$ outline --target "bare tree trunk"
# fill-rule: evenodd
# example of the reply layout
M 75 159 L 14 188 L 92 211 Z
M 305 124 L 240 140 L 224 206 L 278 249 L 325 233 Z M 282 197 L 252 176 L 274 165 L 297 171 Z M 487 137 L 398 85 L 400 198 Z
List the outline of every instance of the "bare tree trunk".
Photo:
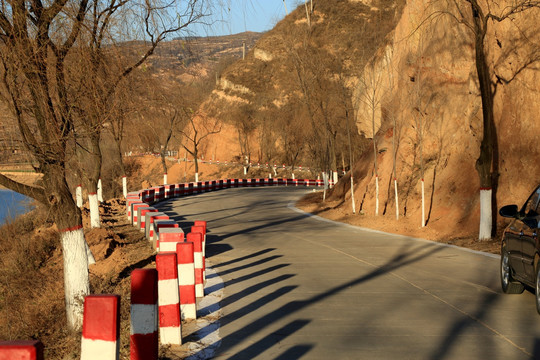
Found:
M 373 117 L 372 121 L 373 127 L 373 141 L 374 159 L 374 163 L 375 187 L 375 215 L 378 216 L 379 214 L 379 180 L 377 168 L 377 152 L 378 154 L 377 148 L 374 131 L 375 127 L 374 126 L 374 114 Z
M 121 149 L 121 142 L 115 138 L 116 151 L 118 159 L 119 171 L 122 181 L 122 189 L 124 198 L 128 197 L 127 196 L 127 181 L 125 167 L 123 159 L 123 155 Z
M 80 210 L 76 205 L 69 190 L 64 174 L 64 170 L 58 166 L 50 166 L 44 172 L 43 182 L 45 187 L 45 191 L 49 196 L 49 203 L 51 207 L 51 212 L 60 231 L 64 265 L 64 280 L 66 311 L 68 322 L 70 329 L 79 329 L 82 323 L 82 299 L 90 293 L 88 268 L 89 254 L 84 238 L 82 226 L 82 219 Z
M 480 181 L 480 215 L 479 240 L 486 240 L 491 238 L 492 234 L 492 179 L 493 151 L 496 140 L 493 135 L 494 120 L 493 107 L 493 90 L 488 67 L 486 60 L 484 48 L 484 40 L 486 32 L 487 19 L 480 16 L 477 11 L 477 7 L 471 3 L 475 32 L 475 62 L 479 83 L 482 103 L 483 121 L 483 136 L 480 147 L 480 153 L 476 163 L 476 168 Z
M 398 191 L 397 178 L 394 178 L 395 197 L 395 201 L 396 215 L 396 220 L 399 220 L 399 208 L 398 195 Z
M 376 198 L 375 213 L 376 217 L 379 213 L 379 180 L 378 175 L 375 175 L 376 194 Z
M 66 312 L 68 323 L 71 329 L 79 329 L 82 325 L 83 301 L 85 296 L 90 293 L 89 282 L 87 246 L 84 237 L 84 233 L 82 227 L 74 230 L 61 231 L 61 240 L 63 252 L 64 283 Z
M 198 150 L 196 146 L 193 152 L 194 159 L 195 175 L 195 182 L 198 182 L 199 180 L 199 172 L 198 155 Z
M 163 173 L 163 183 L 164 185 L 167 184 L 168 179 L 167 176 L 168 171 L 166 161 L 166 151 L 167 147 L 165 147 L 161 149 L 160 154 L 161 161 Z
M 396 220 L 399 220 L 399 202 L 398 196 L 397 173 L 397 164 L 396 166 L 397 158 L 396 133 L 397 131 L 396 116 L 397 115 L 393 114 L 393 121 L 394 125 L 392 141 L 393 153 L 393 168 L 394 186 L 395 204 Z
M 347 132 L 348 143 L 349 153 L 350 178 L 351 194 L 351 199 L 352 213 L 356 215 L 356 210 L 354 194 L 354 178 L 353 174 L 354 166 L 354 162 L 352 148 L 351 134 L 350 129 L 349 117 L 349 113 L 346 109 Z
M 425 174 L 423 154 L 423 123 L 422 114 L 420 114 L 418 120 L 418 130 L 417 130 L 420 161 L 421 183 L 421 202 L 422 206 L 421 211 L 422 215 L 421 222 L 421 227 L 425 227 L 426 223 L 425 208 Z

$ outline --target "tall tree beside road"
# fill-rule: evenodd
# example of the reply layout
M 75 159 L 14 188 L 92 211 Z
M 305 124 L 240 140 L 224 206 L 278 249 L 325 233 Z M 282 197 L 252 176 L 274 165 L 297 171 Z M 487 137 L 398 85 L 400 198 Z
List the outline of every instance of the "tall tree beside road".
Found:
M 184 109 L 187 120 L 187 123 L 184 128 L 180 130 L 185 140 L 182 145 L 186 151 L 192 155 L 194 159 L 195 171 L 195 181 L 198 181 L 199 171 L 198 163 L 200 147 L 202 142 L 211 135 L 219 133 L 221 131 L 221 127 L 217 119 L 210 118 L 203 114 L 195 112 L 190 109 Z
M 182 137 L 181 142 L 184 149 L 193 156 L 195 169 L 195 181 L 198 181 L 199 173 L 199 162 L 201 146 L 207 140 L 209 136 L 219 133 L 222 129 L 218 119 L 208 116 L 201 107 L 204 100 L 213 89 L 213 85 L 210 78 L 203 78 L 200 82 L 188 85 L 186 85 L 185 94 L 176 104 L 178 108 L 181 121 L 178 130 Z
M 468 30 L 473 38 L 475 62 L 482 105 L 482 116 L 483 134 L 480 146 L 480 153 L 475 165 L 480 181 L 480 211 L 479 240 L 486 240 L 491 238 L 496 230 L 496 197 L 499 173 L 499 158 L 497 132 L 494 113 L 494 101 L 498 86 L 507 84 L 514 80 L 521 72 L 532 64 L 540 60 L 540 52 L 537 44 L 530 42 L 538 34 L 532 29 L 522 29 L 518 27 L 516 32 L 519 38 L 507 45 L 510 48 L 502 52 L 500 58 L 493 61 L 494 55 L 489 53 L 487 42 L 487 35 L 496 24 L 504 22 L 509 25 L 517 27 L 514 20 L 519 15 L 527 12 L 534 11 L 538 14 L 540 9 L 540 1 L 522 0 L 503 2 L 494 2 L 490 0 L 453 0 L 448 2 L 451 6 L 447 12 L 437 12 L 431 16 L 450 15 Z M 515 47 L 524 42 L 531 44 L 533 49 L 530 53 L 519 56 L 512 56 L 519 51 Z M 509 61 L 510 69 L 503 68 Z
M 48 206 L 61 233 L 64 264 L 65 297 L 68 326 L 72 329 L 80 328 L 82 317 L 82 297 L 89 293 L 88 263 L 80 209 L 76 206 L 66 180 L 67 144 L 77 124 L 78 110 L 82 108 L 78 102 L 86 99 L 78 96 L 73 80 L 88 71 L 83 62 L 76 60 L 80 53 L 92 46 L 92 35 L 96 35 L 107 44 L 107 52 L 118 48 L 112 40 L 123 33 L 134 39 L 144 40 L 144 48 L 131 58 L 127 55 L 126 64 L 116 75 L 112 77 L 103 98 L 108 99 L 115 90 L 118 83 L 144 62 L 154 51 L 156 46 L 170 34 L 174 34 L 202 17 L 205 9 L 203 1 L 191 0 L 187 3 L 178 4 L 174 1 L 166 3 L 147 1 L 75 1 L 55 0 L 48 2 L 18 0 L 14 1 L 0 0 L 0 75 L 3 97 L 9 99 L 9 106 L 27 150 L 33 157 L 36 171 L 43 174 L 40 187 L 21 184 L 0 173 L 0 183 L 8 188 L 33 198 Z M 90 29 L 97 29 L 97 34 L 90 34 Z
M 399 147 L 401 130 L 399 125 L 397 119 L 401 110 L 398 98 L 391 99 L 390 97 L 387 101 L 386 110 L 387 116 L 392 120 L 392 159 L 393 163 L 391 180 L 393 180 L 394 186 L 395 212 L 396 220 L 399 220 L 399 204 L 398 187 L 397 164 L 397 155 Z M 395 77 L 397 72 L 394 67 L 393 60 L 393 52 L 385 54 L 385 63 L 387 71 L 388 83 L 388 90 L 387 94 L 391 97 L 392 88 L 393 90 L 397 83 Z M 390 197 L 391 196 L 387 196 L 387 202 Z M 389 188 L 388 194 L 390 191 L 390 186 Z M 386 204 L 385 209 L 386 211 Z
M 366 134 L 366 138 L 371 138 L 373 143 L 374 169 L 373 174 L 375 178 L 375 215 L 379 215 L 379 179 L 377 158 L 378 154 L 378 150 L 376 138 L 376 133 L 380 125 L 381 117 L 381 102 L 383 94 L 383 81 L 382 70 L 377 68 L 374 60 L 371 60 L 366 66 L 364 72 L 364 76 L 360 79 L 356 102 L 364 105 L 369 112 L 369 120 L 371 124 L 371 134 Z

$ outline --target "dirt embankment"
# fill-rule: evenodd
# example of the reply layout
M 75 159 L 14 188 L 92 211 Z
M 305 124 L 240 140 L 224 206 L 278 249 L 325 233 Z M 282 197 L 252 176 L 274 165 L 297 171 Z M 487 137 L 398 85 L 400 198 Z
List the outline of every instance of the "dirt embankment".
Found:
M 316 192 L 305 197 L 297 203 L 297 207 L 303 210 L 331 220 L 342 222 L 366 228 L 395 234 L 399 234 L 415 238 L 420 238 L 471 249 L 496 254 L 500 254 L 500 239 L 496 238 L 488 241 L 478 241 L 476 234 L 473 229 L 467 229 L 470 233 L 452 236 L 445 232 L 441 232 L 436 228 L 428 226 L 421 227 L 419 219 L 408 217 L 402 217 L 397 221 L 394 214 L 390 210 L 390 214 L 376 216 L 372 214 L 361 213 L 353 214 L 351 206 L 345 207 L 342 200 L 332 200 L 332 198 L 324 202 L 322 200 L 322 192 Z
M 38 205 L 37 209 L 16 219 L 0 228 L 0 312 L 0 340 L 33 339 L 40 339 L 45 344 L 45 358 L 50 359 L 78 359 L 80 355 L 80 333 L 71 333 L 67 331 L 64 302 L 63 266 L 62 253 L 57 229 L 48 219 L 48 212 Z M 113 199 L 102 203 L 100 207 L 102 227 L 98 229 L 89 229 L 88 208 L 83 209 L 86 239 L 97 263 L 89 266 L 91 289 L 92 294 L 112 293 L 121 295 L 121 358 L 125 359 L 129 358 L 130 273 L 134 269 L 152 265 L 155 256 L 151 247 L 142 234 L 129 224 L 125 216 L 124 201 Z

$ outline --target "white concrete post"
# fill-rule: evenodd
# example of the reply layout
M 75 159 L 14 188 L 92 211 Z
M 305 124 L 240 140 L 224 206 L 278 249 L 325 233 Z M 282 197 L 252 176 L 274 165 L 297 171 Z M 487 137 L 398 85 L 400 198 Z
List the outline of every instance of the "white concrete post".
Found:
M 82 186 L 80 185 L 78 185 L 76 189 L 76 201 L 77 207 L 82 208 L 83 204 L 82 191 Z
M 97 192 L 97 199 L 99 202 L 103 202 L 102 184 L 101 178 L 98 179 Z
M 126 176 L 123 176 L 122 179 L 123 194 L 124 198 L 127 198 L 127 180 Z

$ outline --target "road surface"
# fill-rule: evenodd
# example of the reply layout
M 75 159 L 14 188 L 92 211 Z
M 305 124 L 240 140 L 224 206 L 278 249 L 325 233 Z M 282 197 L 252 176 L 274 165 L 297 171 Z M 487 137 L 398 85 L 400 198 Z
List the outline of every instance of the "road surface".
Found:
M 214 359 L 521 359 L 540 358 L 540 319 L 535 310 L 534 295 L 527 291 L 521 295 L 503 295 L 500 290 L 498 257 L 425 241 L 371 231 L 329 221 L 302 212 L 294 208 L 294 202 L 309 190 L 290 187 L 229 189 L 172 200 L 159 207 L 173 216 L 185 230 L 195 219 L 208 221 L 207 258 L 224 283 L 219 335 L 222 339 Z M 206 294 L 218 290 L 208 286 Z

